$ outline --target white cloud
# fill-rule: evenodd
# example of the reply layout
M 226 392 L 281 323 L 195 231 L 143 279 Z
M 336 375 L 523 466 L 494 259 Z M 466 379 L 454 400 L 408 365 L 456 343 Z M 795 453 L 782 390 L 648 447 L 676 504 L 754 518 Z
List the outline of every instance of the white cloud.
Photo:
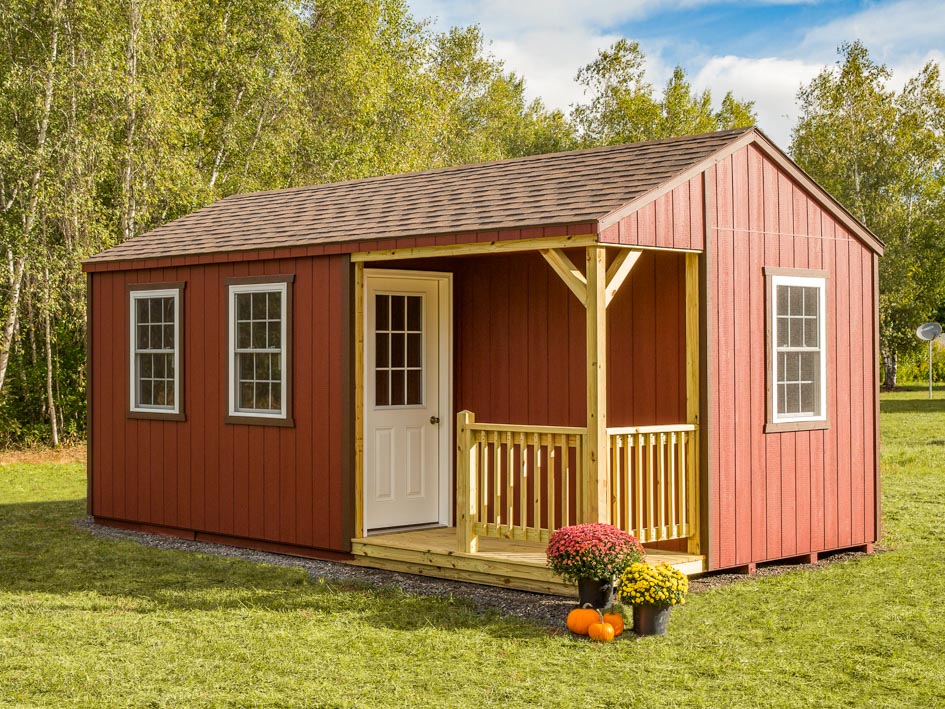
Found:
M 732 56 L 712 57 L 692 79 L 694 86 L 700 89 L 709 88 L 717 102 L 729 91 L 733 91 L 736 98 L 755 101 L 755 108 L 758 115 L 758 125 L 780 146 L 786 149 L 790 141 L 790 131 L 796 117 L 795 97 L 801 86 L 809 81 L 823 68 L 822 64 L 773 57 L 751 58 Z
M 845 41 L 863 40 L 875 60 L 886 63 L 893 72 L 892 88 L 900 88 L 928 59 L 944 62 L 945 6 L 926 0 L 901 0 L 871 5 L 865 9 L 806 29 L 798 43 L 775 52 L 765 45 L 755 57 L 743 49 L 740 56 L 714 54 L 696 38 L 681 39 L 673 34 L 673 24 L 667 23 L 667 35 L 640 42 L 647 59 L 647 79 L 657 87 L 664 85 L 678 57 L 687 57 L 683 63 L 696 89 L 710 88 L 717 104 L 729 89 L 740 99 L 754 100 L 760 126 L 780 145 L 786 149 L 797 113 L 796 100 L 797 91 L 825 66 L 837 61 L 836 47 Z M 504 61 L 507 69 L 525 78 L 528 99 L 540 97 L 548 107 L 566 109 L 584 98 L 582 88 L 573 80 L 579 68 L 594 60 L 599 50 L 607 47 L 626 32 L 626 25 L 655 13 L 718 4 L 733 4 L 727 0 L 586 0 L 580 3 L 569 0 L 409 0 L 416 17 L 438 17 L 434 27 L 479 24 L 495 55 Z M 782 5 L 815 4 L 821 0 L 754 0 L 752 4 Z M 782 39 L 774 34 L 771 42 L 776 48 Z

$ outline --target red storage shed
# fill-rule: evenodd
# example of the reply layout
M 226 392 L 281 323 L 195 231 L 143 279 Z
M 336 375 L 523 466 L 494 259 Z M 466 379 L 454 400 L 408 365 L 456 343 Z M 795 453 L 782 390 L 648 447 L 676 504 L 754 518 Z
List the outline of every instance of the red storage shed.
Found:
M 733 568 L 849 547 L 868 547 L 878 537 L 878 260 L 883 244 L 755 128 L 229 197 L 89 259 L 89 512 L 100 523 L 301 555 L 342 558 L 370 566 L 546 591 L 566 591 L 544 566 L 544 545 L 554 528 L 581 521 L 608 521 L 642 538 L 651 553 L 689 572 Z

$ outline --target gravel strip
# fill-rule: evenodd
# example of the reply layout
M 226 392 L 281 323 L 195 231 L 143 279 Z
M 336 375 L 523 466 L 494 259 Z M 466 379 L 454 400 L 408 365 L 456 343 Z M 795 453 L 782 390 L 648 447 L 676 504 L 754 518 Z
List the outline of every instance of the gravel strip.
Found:
M 448 597 L 470 602 L 478 613 L 483 614 L 494 611 L 544 625 L 562 628 L 564 619 L 575 604 L 574 600 L 558 596 L 526 592 L 509 589 L 368 568 L 345 563 L 298 557 L 224 545 L 186 540 L 168 536 L 120 529 L 95 524 L 90 517 L 75 520 L 75 526 L 102 538 L 129 541 L 150 547 L 202 553 L 215 556 L 234 558 L 284 567 L 305 569 L 313 580 L 322 579 L 328 582 L 364 584 L 377 588 L 394 587 L 410 595 Z
M 562 597 L 375 569 L 344 563 L 298 557 L 237 547 L 186 540 L 169 536 L 120 529 L 95 524 L 90 517 L 75 520 L 75 526 L 102 538 L 129 541 L 156 548 L 202 553 L 214 556 L 234 558 L 284 567 L 305 569 L 313 580 L 323 579 L 328 582 L 363 584 L 377 588 L 396 588 L 410 595 L 446 597 L 470 602 L 478 614 L 485 614 L 493 611 L 563 630 L 564 619 L 575 604 L 575 600 Z M 777 564 L 758 567 L 755 575 L 717 573 L 690 580 L 690 592 L 699 593 L 734 583 L 743 583 L 801 570 L 815 571 L 836 563 L 869 556 L 862 552 L 846 552 L 831 555 L 813 564 Z

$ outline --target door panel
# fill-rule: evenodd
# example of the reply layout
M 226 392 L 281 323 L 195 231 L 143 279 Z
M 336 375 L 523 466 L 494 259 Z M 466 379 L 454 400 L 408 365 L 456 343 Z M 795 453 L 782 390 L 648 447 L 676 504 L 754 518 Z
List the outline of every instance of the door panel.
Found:
M 412 525 L 434 524 L 439 521 L 440 511 L 439 429 L 440 375 L 444 353 L 440 351 L 438 327 L 440 322 L 439 284 L 435 279 L 368 275 L 365 280 L 364 422 L 365 428 L 364 468 L 366 472 L 364 483 L 365 528 L 369 530 Z

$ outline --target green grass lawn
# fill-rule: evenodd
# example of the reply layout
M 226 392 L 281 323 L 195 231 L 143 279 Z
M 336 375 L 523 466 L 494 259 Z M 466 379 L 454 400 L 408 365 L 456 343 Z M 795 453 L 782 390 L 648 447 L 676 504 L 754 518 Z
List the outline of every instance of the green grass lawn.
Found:
M 882 402 L 884 543 L 895 551 L 833 565 L 815 572 L 798 571 L 694 594 L 686 606 L 673 610 L 669 636 L 602 645 L 579 641 L 497 615 L 480 617 L 461 601 L 411 597 L 398 592 L 341 588 L 310 581 L 302 571 L 101 540 L 73 527 L 70 521 L 84 514 L 84 472 L 81 464 L 0 464 L 0 704 L 23 706 L 396 706 L 515 707 L 530 704 L 567 707 L 626 706 L 872 706 L 936 707 L 945 705 L 945 394 L 930 403 L 916 390 L 885 396 Z

